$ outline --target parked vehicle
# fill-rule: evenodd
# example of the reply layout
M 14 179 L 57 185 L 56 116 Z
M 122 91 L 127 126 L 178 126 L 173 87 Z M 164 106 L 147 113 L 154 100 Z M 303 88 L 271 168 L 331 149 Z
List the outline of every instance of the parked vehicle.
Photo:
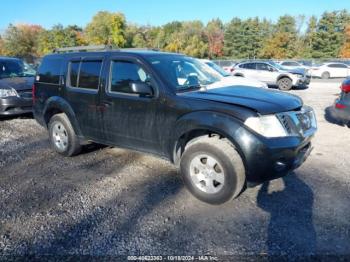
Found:
M 344 63 L 330 62 L 328 63 L 324 63 L 318 66 L 313 67 L 311 68 L 313 77 L 318 77 L 323 79 L 336 78 L 348 77 L 350 74 L 350 67 Z
M 311 75 L 309 75 L 308 71 L 304 69 L 300 69 L 288 70 L 276 63 L 271 61 L 248 61 L 237 64 L 234 69 L 234 75 L 252 78 L 270 85 L 278 86 L 280 90 L 286 91 L 290 90 L 294 86 L 305 86 L 310 83 Z
M 292 61 L 288 60 L 286 61 L 280 61 L 277 63 L 283 67 L 283 68 L 290 69 L 298 69 L 302 68 L 304 69 L 308 69 L 311 67 L 307 66 L 306 66 L 296 61 Z
M 8 57 L 0 57 L 0 116 L 11 115 L 15 115 L 32 112 L 32 86 L 34 82 L 35 71 L 31 71 L 26 68 L 24 62 L 20 59 Z
M 213 62 L 209 60 L 205 59 L 201 59 L 198 61 L 201 61 L 212 69 L 214 73 L 218 74 L 221 79 L 221 81 L 213 83 L 213 84 L 207 86 L 208 89 L 213 88 L 227 86 L 250 86 L 264 88 L 268 88 L 267 84 L 263 82 L 255 80 L 255 79 L 246 78 L 234 76 L 224 70 L 219 66 Z
M 344 80 L 341 86 L 341 91 L 340 95 L 338 99 L 336 99 L 333 109 L 333 117 L 342 122 L 349 127 L 350 127 L 350 78 L 346 78 L 348 79 Z
M 93 142 L 153 153 L 169 160 L 180 168 L 185 184 L 191 193 L 200 200 L 213 204 L 220 204 L 238 196 L 244 189 L 246 185 L 250 186 L 285 175 L 302 164 L 308 156 L 311 149 L 311 141 L 317 129 L 315 116 L 312 108 L 305 106 L 299 97 L 272 90 L 253 87 L 219 88 L 203 91 L 202 86 L 221 80 L 195 59 L 179 54 L 140 50 L 106 50 L 100 47 L 60 48 L 56 53 L 45 56 L 39 69 L 33 89 L 34 99 L 34 115 L 38 122 L 47 128 L 53 149 L 65 156 L 73 156 L 79 152 L 83 143 Z M 99 48 L 105 51 L 91 52 Z
M 230 61 L 221 60 L 219 66 L 225 71 L 230 74 L 232 74 L 235 64 L 234 62 Z

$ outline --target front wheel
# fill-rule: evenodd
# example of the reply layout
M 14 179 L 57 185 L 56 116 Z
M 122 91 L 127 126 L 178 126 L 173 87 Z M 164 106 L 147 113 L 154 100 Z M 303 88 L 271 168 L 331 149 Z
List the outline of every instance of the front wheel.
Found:
M 323 72 L 321 76 L 322 79 L 329 79 L 330 77 L 330 73 L 328 72 Z
M 189 191 L 200 200 L 210 204 L 221 204 L 238 196 L 243 190 L 245 182 L 245 170 L 242 159 L 232 144 L 226 139 L 221 139 L 217 136 L 211 137 L 205 136 L 196 139 L 187 146 L 181 158 L 180 167 L 184 182 Z
M 279 89 L 285 91 L 289 91 L 292 87 L 293 84 L 291 79 L 287 77 L 282 77 L 284 78 L 279 79 L 277 83 Z

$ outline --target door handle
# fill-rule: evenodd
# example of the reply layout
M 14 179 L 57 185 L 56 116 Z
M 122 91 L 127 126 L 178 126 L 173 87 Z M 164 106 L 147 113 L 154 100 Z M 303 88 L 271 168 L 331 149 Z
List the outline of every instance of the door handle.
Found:
M 113 103 L 108 101 L 105 101 L 101 103 L 101 106 L 104 107 L 108 108 L 109 107 L 113 105 Z

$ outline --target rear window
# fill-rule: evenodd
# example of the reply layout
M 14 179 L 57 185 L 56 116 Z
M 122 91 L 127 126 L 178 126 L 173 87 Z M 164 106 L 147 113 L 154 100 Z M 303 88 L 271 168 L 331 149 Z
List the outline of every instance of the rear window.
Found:
M 88 61 L 71 61 L 69 64 L 69 86 L 74 87 L 88 89 L 97 90 L 99 85 L 101 69 L 102 69 L 102 60 L 90 60 Z
M 60 74 L 61 76 L 61 70 L 63 59 L 61 58 L 45 58 L 40 66 L 38 71 L 39 79 L 38 81 L 40 82 L 54 84 L 59 84 Z

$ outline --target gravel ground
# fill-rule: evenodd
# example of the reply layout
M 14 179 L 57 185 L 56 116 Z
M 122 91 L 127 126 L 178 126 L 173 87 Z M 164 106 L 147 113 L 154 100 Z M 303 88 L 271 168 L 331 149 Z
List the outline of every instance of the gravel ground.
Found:
M 255 256 L 263 254 L 299 256 L 314 254 L 319 255 L 350 255 L 350 194 L 349 159 L 350 129 L 339 125 L 330 119 L 326 112 L 339 92 L 339 84 L 337 80 L 328 83 L 314 81 L 308 89 L 291 91 L 303 98 L 306 104 L 313 106 L 318 116 L 319 130 L 314 140 L 314 150 L 306 163 L 289 176 L 248 190 L 236 200 L 220 206 L 210 206 L 195 199 L 186 190 L 175 168 L 167 162 L 149 155 L 120 149 L 90 147 L 84 153 L 72 158 L 64 158 L 50 150 L 46 131 L 30 117 L 0 119 L 0 255 L 79 255 L 108 256 L 141 254 L 148 255 L 193 255 L 198 254 Z

